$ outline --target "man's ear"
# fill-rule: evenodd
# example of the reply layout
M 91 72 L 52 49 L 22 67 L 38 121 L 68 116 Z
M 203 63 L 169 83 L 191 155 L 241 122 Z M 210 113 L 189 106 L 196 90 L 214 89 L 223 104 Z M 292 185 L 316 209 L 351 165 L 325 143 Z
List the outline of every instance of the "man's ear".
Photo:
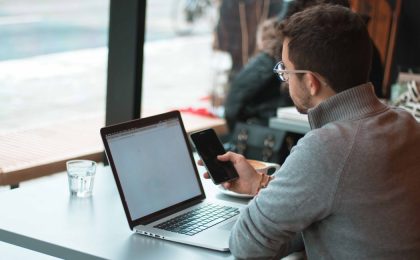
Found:
M 319 80 L 315 75 L 311 73 L 307 73 L 307 84 L 309 92 L 311 96 L 315 96 L 319 94 L 321 90 L 321 86 L 322 84 Z

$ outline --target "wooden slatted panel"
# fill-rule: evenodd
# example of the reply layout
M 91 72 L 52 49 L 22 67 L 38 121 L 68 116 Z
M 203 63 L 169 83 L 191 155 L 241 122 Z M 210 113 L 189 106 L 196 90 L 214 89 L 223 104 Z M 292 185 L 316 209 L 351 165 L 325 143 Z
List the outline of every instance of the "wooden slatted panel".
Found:
M 102 157 L 103 147 L 100 137 L 99 130 L 103 126 L 104 119 L 100 117 L 93 117 L 58 123 L 31 129 L 23 129 L 12 132 L 4 133 L 0 133 L 0 185 L 8 185 L 55 172 L 65 170 L 65 161 L 76 158 L 88 158 L 100 161 Z
M 103 145 L 100 136 L 100 129 L 104 123 L 103 117 L 93 117 L 63 122 L 31 129 L 25 129 L 12 132 L 0 133 L 0 185 L 12 185 L 27 180 L 51 174 L 57 172 L 65 170 L 65 161 L 72 159 L 81 158 L 99 161 L 103 160 Z M 218 134 L 227 134 L 227 128 L 224 120 L 217 118 L 211 118 L 189 113 L 181 113 L 187 132 L 192 132 L 207 128 L 213 127 Z

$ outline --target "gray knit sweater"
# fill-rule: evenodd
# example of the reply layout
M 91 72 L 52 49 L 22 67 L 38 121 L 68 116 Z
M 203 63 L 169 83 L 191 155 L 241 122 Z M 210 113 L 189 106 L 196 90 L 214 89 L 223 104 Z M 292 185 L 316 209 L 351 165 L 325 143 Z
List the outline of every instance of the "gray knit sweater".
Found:
M 231 234 L 230 245 L 231 252 L 238 258 L 270 258 L 288 253 L 290 238 L 302 231 L 308 259 L 420 259 L 420 125 L 409 113 L 383 105 L 376 97 L 371 84 L 364 84 L 340 93 L 328 99 L 309 111 L 308 116 L 312 130 L 300 140 L 266 189 L 262 189 L 242 213 Z

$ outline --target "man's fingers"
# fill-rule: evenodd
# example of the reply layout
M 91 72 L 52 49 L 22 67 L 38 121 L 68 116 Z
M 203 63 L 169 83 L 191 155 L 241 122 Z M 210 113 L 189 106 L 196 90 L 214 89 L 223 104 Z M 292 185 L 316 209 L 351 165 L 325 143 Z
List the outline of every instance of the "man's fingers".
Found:
M 209 172 L 205 172 L 203 175 L 203 176 L 205 179 L 209 179 L 210 177 L 208 173 Z
M 229 151 L 229 152 L 226 153 L 222 155 L 218 155 L 217 158 L 218 160 L 223 161 L 233 161 L 237 156 L 241 156 L 240 155 Z
M 229 182 L 226 182 L 222 184 L 225 189 L 231 189 L 229 188 L 233 185 Z
M 222 155 L 218 155 L 217 158 L 218 160 L 223 161 L 229 161 L 231 157 L 231 153 L 230 155 L 231 152 L 228 152 Z
M 221 161 L 230 161 L 234 164 L 239 163 L 241 163 L 241 161 L 246 161 L 246 159 L 243 155 L 239 154 L 230 151 L 222 155 L 217 156 L 217 159 Z
M 197 162 L 198 165 L 203 166 L 204 166 L 204 164 L 202 160 L 200 158 Z

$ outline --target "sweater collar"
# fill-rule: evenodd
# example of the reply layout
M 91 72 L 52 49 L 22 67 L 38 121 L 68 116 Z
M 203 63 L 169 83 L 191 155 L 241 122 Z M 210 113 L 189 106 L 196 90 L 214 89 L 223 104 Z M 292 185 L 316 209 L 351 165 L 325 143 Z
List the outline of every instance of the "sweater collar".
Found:
M 365 83 L 341 92 L 329 98 L 322 102 L 317 106 L 308 110 L 308 117 L 311 129 L 316 129 L 321 127 L 328 123 L 336 121 L 356 119 L 386 107 L 375 95 L 373 85 L 370 83 Z

